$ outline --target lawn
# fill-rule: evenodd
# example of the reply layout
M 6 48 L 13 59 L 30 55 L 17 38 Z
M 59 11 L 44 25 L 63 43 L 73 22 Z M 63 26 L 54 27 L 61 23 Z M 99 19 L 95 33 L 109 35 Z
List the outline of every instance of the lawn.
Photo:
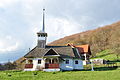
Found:
M 112 50 L 108 50 L 110 49 L 106 50 L 100 52 L 95 55 L 97 56 L 91 59 L 103 59 L 113 61 L 117 61 L 115 60 L 120 59 L 120 55 L 118 59 L 115 53 L 112 53 Z
M 85 68 L 85 70 L 81 71 L 73 71 L 57 72 L 51 72 L 35 71 L 26 71 L 28 72 L 22 71 L 0 71 L 0 80 L 120 80 L 120 62 L 117 62 L 117 66 L 119 67 L 108 67 L 108 65 L 94 65 L 94 70 L 96 71 L 90 71 L 91 67 L 91 65 L 84 66 Z M 110 54 L 110 51 L 108 50 L 104 50 L 106 51 L 103 51 L 97 54 L 96 58 L 100 58 L 105 59 L 112 61 L 116 61 L 116 59 L 117 59 L 115 54 Z
M 34 72 L 30 71 L 26 72 L 22 71 L 1 71 L 0 74 L 0 80 L 120 80 L 120 75 L 119 77 L 120 69 L 118 68 L 114 70 L 100 71 L 74 71 L 58 72 L 47 72 L 39 71 L 35 72 L 34 70 Z

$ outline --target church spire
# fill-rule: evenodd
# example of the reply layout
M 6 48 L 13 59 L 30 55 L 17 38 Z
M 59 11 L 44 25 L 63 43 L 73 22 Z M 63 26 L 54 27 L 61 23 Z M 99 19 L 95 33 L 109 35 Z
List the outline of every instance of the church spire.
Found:
M 43 26 L 42 31 L 45 32 L 45 13 L 44 15 L 45 9 L 43 9 Z
M 42 30 L 41 31 L 37 33 L 38 39 L 37 47 L 40 48 L 45 48 L 46 44 L 47 37 L 47 33 L 45 33 L 45 17 L 44 13 L 45 9 L 43 9 L 43 23 Z

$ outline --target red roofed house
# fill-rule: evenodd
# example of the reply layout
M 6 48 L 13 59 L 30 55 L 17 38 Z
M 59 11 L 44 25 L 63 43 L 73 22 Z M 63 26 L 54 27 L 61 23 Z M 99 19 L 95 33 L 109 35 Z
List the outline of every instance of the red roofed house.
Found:
M 83 45 L 75 46 L 78 50 L 80 54 L 83 61 L 83 65 L 85 65 L 89 63 L 90 61 L 90 59 L 89 59 L 91 55 L 91 52 L 90 47 L 87 43 L 87 45 Z
M 84 45 L 78 45 L 76 46 L 72 44 L 68 44 L 68 46 L 74 47 L 77 48 L 78 51 L 80 55 L 82 60 L 83 60 L 83 65 L 89 64 L 90 60 L 89 57 L 90 59 L 91 53 L 90 46 L 88 44 Z

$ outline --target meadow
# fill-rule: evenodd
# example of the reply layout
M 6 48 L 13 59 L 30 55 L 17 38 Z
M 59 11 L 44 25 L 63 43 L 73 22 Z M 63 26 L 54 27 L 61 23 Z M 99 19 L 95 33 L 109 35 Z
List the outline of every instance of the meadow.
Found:
M 24 72 L 26 71 L 14 70 L 4 71 L 0 71 L 0 80 L 120 80 L 120 62 L 116 62 L 117 57 L 116 56 L 115 54 L 108 54 L 109 52 L 109 50 L 106 50 L 102 52 L 97 54 L 96 58 L 100 58 L 105 59 L 112 61 L 115 61 L 113 62 L 117 63 L 117 67 L 108 67 L 108 65 L 94 65 L 94 70 L 96 71 L 91 71 L 91 65 L 84 66 L 84 70 L 80 71 L 65 71 L 61 72 L 63 71 L 57 72 L 51 72 L 35 71 L 28 71 Z
M 0 74 L 0 80 L 120 80 L 120 76 L 119 72 L 120 74 L 120 69 L 118 68 L 113 70 L 109 70 L 103 71 L 105 70 L 101 71 L 73 71 L 57 72 L 51 72 L 35 71 L 26 71 L 28 72 L 22 71 L 1 71 Z

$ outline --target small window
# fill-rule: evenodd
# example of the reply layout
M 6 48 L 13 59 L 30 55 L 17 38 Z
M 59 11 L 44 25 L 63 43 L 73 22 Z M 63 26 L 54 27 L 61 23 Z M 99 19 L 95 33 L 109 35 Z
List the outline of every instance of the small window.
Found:
M 69 64 L 69 60 L 65 60 L 67 61 L 64 63 Z
M 78 64 L 78 61 L 76 59 L 75 64 Z
M 41 60 L 38 60 L 38 64 L 41 64 Z

